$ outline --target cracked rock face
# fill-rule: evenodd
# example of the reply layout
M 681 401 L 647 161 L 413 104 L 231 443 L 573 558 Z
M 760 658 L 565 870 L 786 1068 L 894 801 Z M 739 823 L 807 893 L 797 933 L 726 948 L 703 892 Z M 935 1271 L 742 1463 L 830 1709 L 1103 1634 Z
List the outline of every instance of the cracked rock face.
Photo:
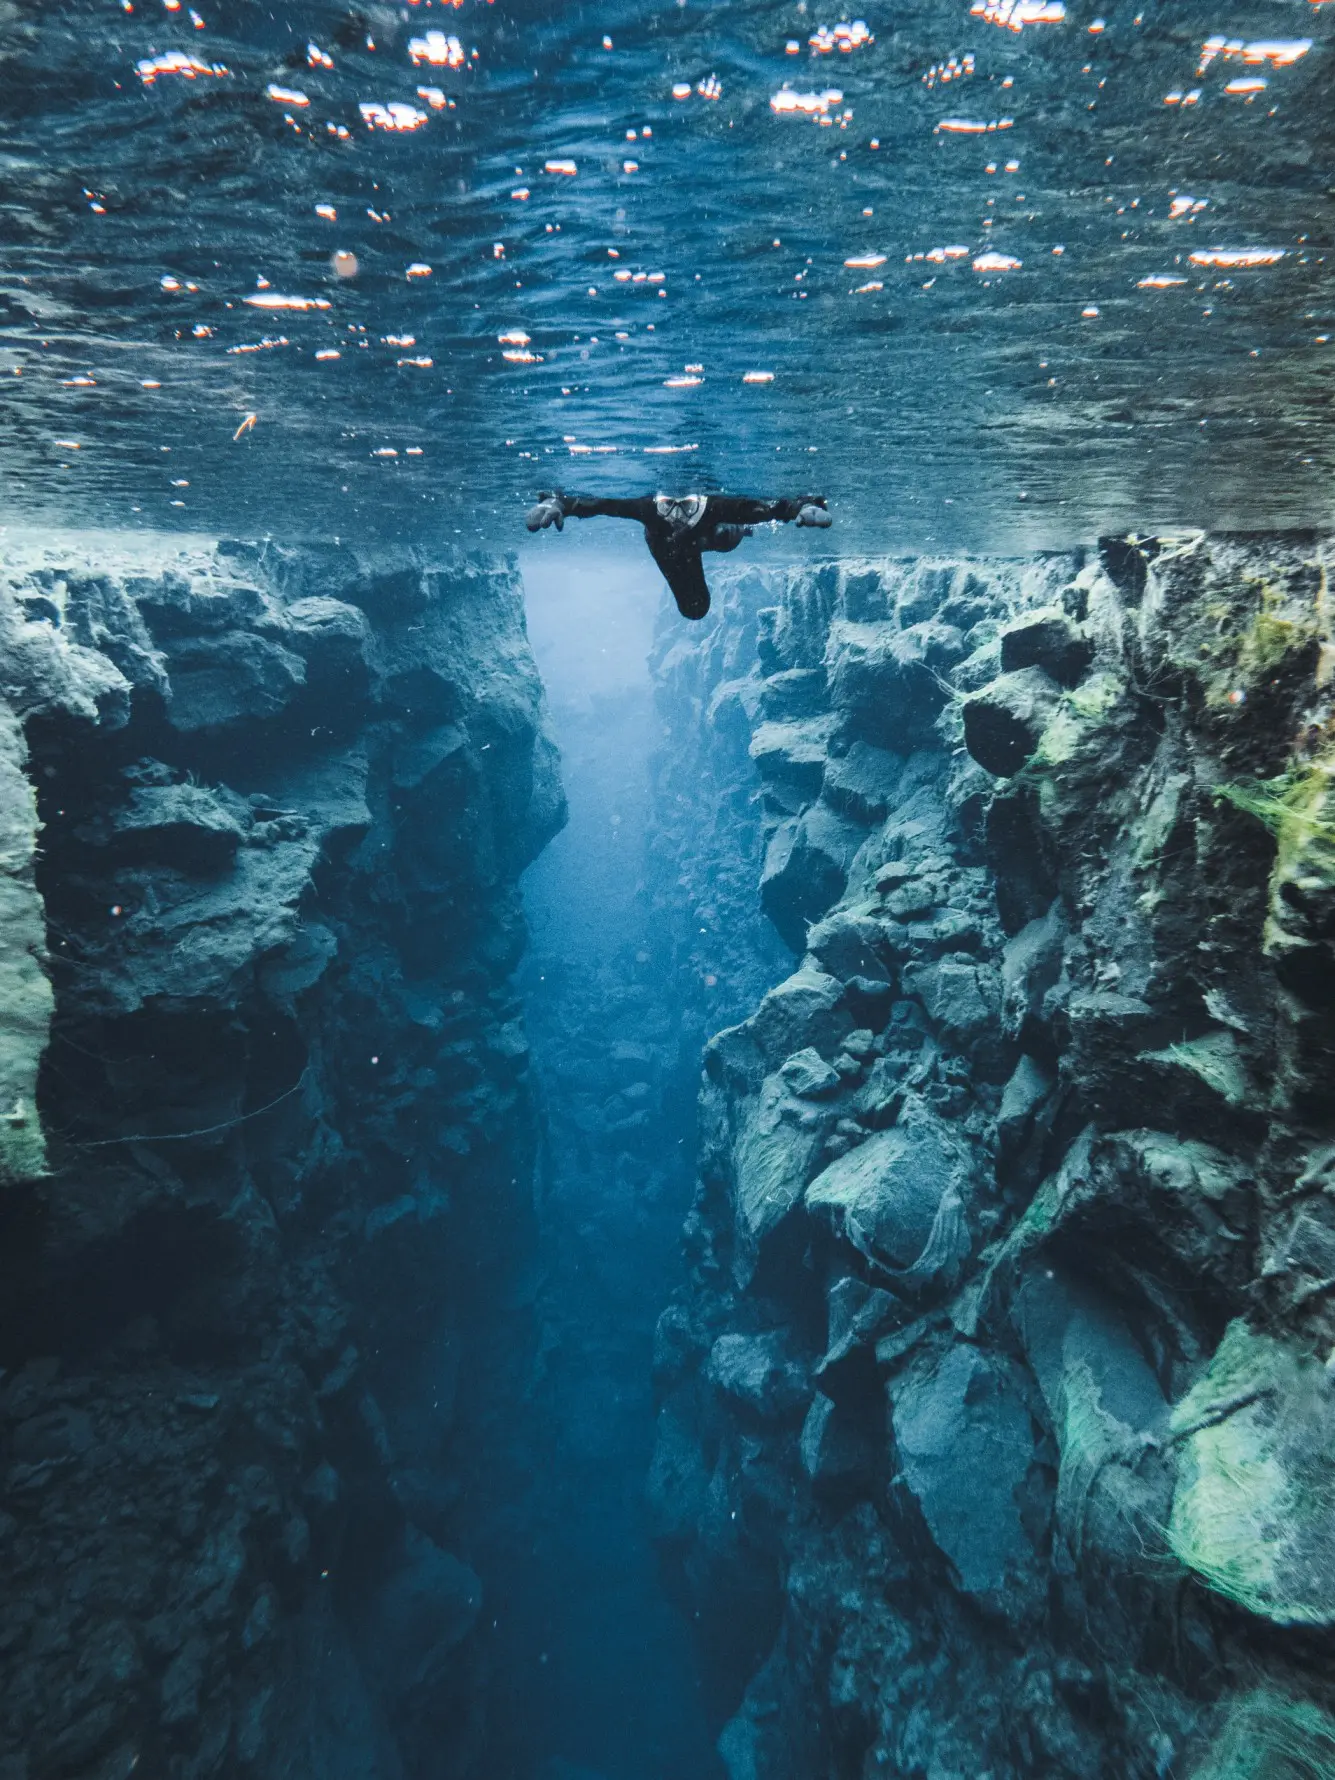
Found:
M 1335 877 L 1328 539 L 1293 535 L 1109 540 L 1097 550 L 1020 561 L 876 562 L 731 577 L 717 624 L 672 671 L 694 697 L 669 708 L 687 734 L 723 709 L 755 764 L 756 869 L 728 885 L 741 921 L 759 902 L 791 949 L 787 973 L 706 1048 L 699 1189 L 686 1232 L 692 1282 L 667 1314 L 660 1448 L 650 1487 L 664 1549 L 718 1682 L 722 1756 L 732 1780 L 810 1780 L 810 1776 L 1221 1776 L 1326 1772 L 1335 1743 L 1335 1702 L 1321 1645 L 1284 1629 L 1331 1623 L 1329 1356 L 1335 1343 L 1335 1225 L 1330 1208 L 1335 935 L 1326 911 Z
M 520 1012 L 506 980 L 523 942 L 515 879 L 564 817 L 514 570 L 475 559 L 224 544 L 188 548 L 72 535 L 9 551 L 0 567 L 0 1196 L 4 1273 L 0 1333 L 0 1771 L 10 1780 L 318 1774 L 341 1780 L 393 1780 L 477 1772 L 478 1622 L 485 1583 L 471 1568 L 450 1480 L 469 1424 L 456 1387 L 490 1282 L 522 1252 L 534 1130 Z

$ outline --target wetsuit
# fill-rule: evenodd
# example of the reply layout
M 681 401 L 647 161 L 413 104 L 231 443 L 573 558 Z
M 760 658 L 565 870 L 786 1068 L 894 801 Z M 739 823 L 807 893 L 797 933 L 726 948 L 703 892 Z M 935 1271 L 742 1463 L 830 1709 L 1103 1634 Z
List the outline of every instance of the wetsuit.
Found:
M 543 495 L 527 517 L 528 530 L 536 531 L 554 523 L 560 530 L 565 517 L 605 516 L 635 520 L 643 524 L 647 546 L 668 585 L 683 616 L 698 621 L 710 610 L 710 592 L 703 572 L 702 552 L 729 552 L 738 546 L 754 526 L 771 521 L 794 521 L 804 526 L 826 527 L 831 523 L 824 498 L 807 496 L 770 501 L 723 495 L 672 497 L 660 495 L 625 499 L 574 496 L 552 493 Z

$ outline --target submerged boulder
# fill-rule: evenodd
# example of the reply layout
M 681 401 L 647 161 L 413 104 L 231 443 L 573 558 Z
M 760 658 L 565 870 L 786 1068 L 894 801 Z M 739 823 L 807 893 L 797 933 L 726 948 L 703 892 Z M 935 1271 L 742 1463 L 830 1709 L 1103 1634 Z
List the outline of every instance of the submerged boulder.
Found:
M 953 1281 L 970 1245 L 964 1214 L 973 1174 L 967 1151 L 941 1118 L 916 1097 L 907 1101 L 896 1125 L 831 1163 L 811 1184 L 804 1197 L 808 1211 L 828 1221 L 832 1229 L 901 1288 L 916 1289 Z
M 858 740 L 850 746 L 845 754 L 828 758 L 824 771 L 824 796 L 833 807 L 852 820 L 869 824 L 884 821 L 894 803 L 904 773 L 905 763 L 903 756 Z
M 441 1688 L 448 1681 L 451 1654 L 472 1629 L 482 1605 L 482 1586 L 476 1574 L 458 1558 L 440 1548 L 424 1534 L 410 1526 L 404 1530 L 398 1563 L 378 1588 L 366 1615 L 366 1641 L 369 1659 L 387 1696 L 405 1709 Z
M 1060 607 L 1030 612 L 1001 631 L 1000 644 L 1001 667 L 1005 673 L 1034 667 L 1042 668 L 1060 685 L 1070 687 L 1077 683 L 1093 659 L 1093 645 L 1083 629 Z
M 1072 1277 L 1046 1257 L 1043 1265 L 1030 1270 L 1011 1310 L 1040 1389 L 1060 1454 L 1057 1519 L 1073 1561 L 1089 1568 L 1095 1556 L 1116 1574 L 1164 1570 L 1163 1528 L 1172 1480 L 1161 1456 L 1168 1412 L 1165 1396 L 1116 1300 L 1095 1286 Z
M 763 908 L 784 940 L 796 953 L 804 950 L 807 927 L 826 913 L 843 891 L 851 862 L 864 837 L 864 831 L 819 800 L 800 816 L 781 823 L 770 841 L 759 886 Z
M 798 1205 L 822 1141 L 823 1125 L 817 1112 L 793 1096 L 784 1075 L 777 1073 L 766 1077 L 755 1095 L 747 1098 L 739 1110 L 733 1148 L 735 1243 L 734 1270 L 740 1284 L 745 1285 L 753 1275 L 764 1243 Z M 814 1050 L 805 1055 L 820 1061 Z
M 748 750 L 762 779 L 790 787 L 809 798 L 814 798 L 820 789 L 826 766 L 827 750 L 832 724 L 828 716 L 804 721 L 765 721 L 755 731 Z
M 724 1334 L 714 1342 L 705 1371 L 711 1382 L 734 1402 L 765 1420 L 790 1414 L 804 1402 L 809 1391 L 804 1372 L 789 1353 L 785 1332 L 777 1331 L 762 1335 Z
M 900 1377 L 892 1387 L 892 1417 L 896 1451 L 903 1478 L 916 1499 L 934 1543 L 950 1563 L 962 1588 L 982 1604 L 1015 1620 L 1034 1616 L 1042 1601 L 1036 1546 L 1042 1531 L 1045 1490 L 1035 1470 L 1039 1455 L 1037 1433 L 1017 1368 L 1005 1358 L 957 1343 L 941 1358 L 925 1359 Z
M 934 724 L 949 695 L 945 677 L 967 651 L 960 631 L 951 625 L 927 619 L 903 629 L 889 623 L 863 624 L 839 621 L 831 627 L 826 659 L 831 701 L 836 710 L 846 713 L 862 736 L 878 746 L 906 751 L 934 740 Z
M 799 1450 L 803 1468 L 818 1492 L 837 1493 L 866 1483 L 872 1471 L 872 1449 L 861 1420 L 857 1415 L 841 1408 L 827 1395 L 817 1392 L 813 1397 L 802 1427 Z
M 1191 1769 L 1191 1780 L 1316 1780 L 1335 1771 L 1335 1719 L 1311 1702 L 1285 1696 L 1269 1688 L 1259 1688 L 1234 1700 L 1228 1707 L 1222 1725 L 1201 1761 Z
M 767 993 L 746 1027 L 767 1058 L 777 1064 L 800 1049 L 811 1046 L 823 1054 L 831 1053 L 854 1024 L 843 1004 L 843 985 L 836 976 L 805 966 Z
M 992 775 L 1007 777 L 1018 773 L 1036 750 L 1046 725 L 1056 710 L 1061 691 L 1055 681 L 1039 666 L 1004 674 L 979 691 L 965 698 L 962 706 L 965 742 L 971 756 Z
M 247 720 L 272 718 L 282 712 L 307 681 L 306 665 L 300 656 L 267 638 L 248 631 L 232 630 L 216 635 L 199 635 L 167 643 L 170 676 L 169 718 L 174 729 L 185 732 L 220 730 Z
M 148 859 L 192 873 L 205 874 L 226 869 L 245 835 L 243 827 L 225 801 L 206 786 L 186 784 L 143 785 L 132 794 L 128 807 L 115 818 L 114 831 L 119 853 L 128 858 Z
M 807 1047 L 787 1060 L 780 1073 L 790 1092 L 801 1098 L 815 1098 L 822 1097 L 838 1089 L 842 1080 L 840 1074 L 826 1062 L 814 1048 Z
M 1326 1368 L 1317 1359 L 1272 1336 L 1256 1333 L 1239 1319 L 1230 1325 L 1206 1372 L 1176 1407 L 1170 1427 L 1182 1453 L 1168 1533 L 1173 1550 L 1209 1587 L 1256 1616 L 1284 1625 L 1335 1624 L 1335 1397 Z

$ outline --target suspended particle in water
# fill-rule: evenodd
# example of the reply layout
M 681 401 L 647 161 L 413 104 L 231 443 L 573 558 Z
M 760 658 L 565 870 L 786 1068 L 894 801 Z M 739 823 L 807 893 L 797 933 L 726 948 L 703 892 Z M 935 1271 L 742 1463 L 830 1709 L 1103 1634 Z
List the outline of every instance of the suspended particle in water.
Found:
M 330 266 L 335 275 L 343 279 L 350 279 L 358 276 L 359 264 L 355 253 L 349 250 L 336 250 L 330 257 Z

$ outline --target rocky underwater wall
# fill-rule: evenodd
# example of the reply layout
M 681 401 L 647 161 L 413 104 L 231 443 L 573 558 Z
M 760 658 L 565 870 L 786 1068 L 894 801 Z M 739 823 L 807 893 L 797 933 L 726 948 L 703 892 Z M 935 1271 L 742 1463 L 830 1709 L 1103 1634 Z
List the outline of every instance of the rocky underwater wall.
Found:
M 692 1280 L 660 1321 L 655 1355 L 661 1406 L 650 1503 L 674 1588 L 698 1621 L 731 1780 L 1100 1780 L 1330 1775 L 1335 1769 L 1335 1098 L 1335 767 L 1327 539 L 1191 535 L 1028 561 L 877 561 L 721 576 L 718 621 L 663 653 L 661 690 L 683 759 L 658 818 L 686 900 L 744 932 L 759 900 L 794 953 L 781 980 L 706 1046 L 698 1195 L 685 1231 Z M 751 869 L 719 869 L 713 837 L 721 784 L 754 832 Z
M 491 1292 L 528 1241 L 535 1132 L 521 1013 L 507 980 L 523 943 L 516 877 L 564 819 L 516 571 L 477 559 L 224 544 L 192 547 L 73 535 L 7 547 L 0 569 L 0 1176 L 0 1775 L 9 1780 L 320 1776 L 320 1780 L 437 1780 L 479 1772 L 479 1579 L 469 1566 L 457 1451 L 469 1435 L 469 1340 L 484 1339 Z

